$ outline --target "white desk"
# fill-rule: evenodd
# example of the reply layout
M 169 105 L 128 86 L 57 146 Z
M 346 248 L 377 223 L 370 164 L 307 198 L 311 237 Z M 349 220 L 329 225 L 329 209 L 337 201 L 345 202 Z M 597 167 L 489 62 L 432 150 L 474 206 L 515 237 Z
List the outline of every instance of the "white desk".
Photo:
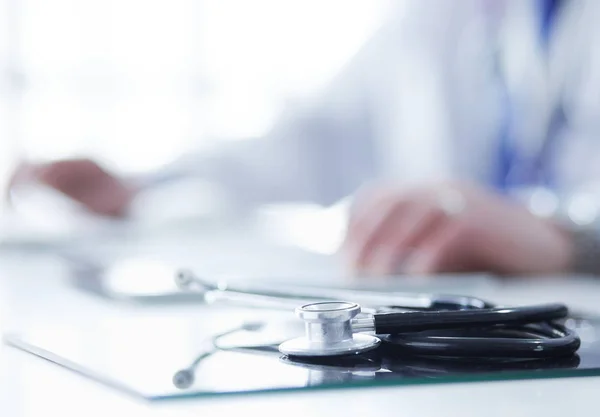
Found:
M 112 390 L 54 365 L 9 347 L 0 348 L 0 415 L 15 417 L 52 416 L 87 416 L 124 415 L 128 417 L 166 415 L 170 416 L 203 415 L 276 415 L 284 412 L 286 416 L 329 415 L 334 416 L 390 414 L 412 416 L 468 416 L 597 415 L 599 377 L 587 378 L 412 386 L 325 391 L 319 392 L 251 395 L 157 403 L 146 403 Z M 135 311 L 136 307 L 114 305 L 66 286 L 64 268 L 54 258 L 32 253 L 17 254 L 14 250 L 0 254 L 0 330 L 19 328 L 19 324 L 33 321 L 50 325 L 63 317 L 72 318 L 75 311 L 83 318 L 102 315 L 126 316 Z M 473 285 L 473 292 L 496 301 L 520 302 L 561 301 L 600 312 L 600 286 L 584 282 L 570 285 L 559 282 L 539 285 L 517 285 L 515 289 L 498 289 L 493 284 Z M 228 262 L 254 273 L 272 271 L 274 275 L 297 267 L 289 275 L 298 277 L 304 270 L 309 275 L 328 270 L 327 262 L 320 258 L 307 268 L 306 258 L 293 256 L 292 252 L 264 253 L 260 257 L 260 244 L 250 249 L 242 242 L 228 242 L 226 237 L 218 243 L 230 247 Z M 208 258 L 221 250 L 213 240 L 202 245 Z M 172 308 L 171 314 L 198 314 L 193 307 Z M 212 268 L 221 268 L 223 260 L 212 259 Z M 191 248 L 188 255 L 199 250 Z

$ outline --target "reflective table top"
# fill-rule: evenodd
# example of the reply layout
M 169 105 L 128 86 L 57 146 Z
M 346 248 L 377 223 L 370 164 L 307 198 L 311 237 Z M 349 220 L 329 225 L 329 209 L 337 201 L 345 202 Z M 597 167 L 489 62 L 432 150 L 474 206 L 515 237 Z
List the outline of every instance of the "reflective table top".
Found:
M 580 334 L 582 346 L 574 356 L 542 360 L 508 360 L 412 357 L 403 355 L 385 343 L 378 349 L 366 353 L 332 358 L 299 358 L 282 355 L 278 349 L 279 343 L 303 333 L 303 325 L 292 316 L 279 312 L 216 306 L 201 306 L 201 314 L 195 317 L 131 317 L 127 319 L 99 319 L 95 322 L 62 324 L 51 327 L 42 326 L 4 335 L 6 343 L 113 388 L 147 400 L 162 400 L 239 393 L 330 388 L 342 388 L 515 379 L 600 375 L 600 321 L 594 318 L 587 320 L 568 320 L 566 324 Z

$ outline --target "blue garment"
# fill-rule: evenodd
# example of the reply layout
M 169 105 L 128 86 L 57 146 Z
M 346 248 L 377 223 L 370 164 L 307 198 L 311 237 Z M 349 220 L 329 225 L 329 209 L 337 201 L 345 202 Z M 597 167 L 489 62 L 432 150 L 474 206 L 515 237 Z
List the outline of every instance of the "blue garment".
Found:
M 504 119 L 500 134 L 498 154 L 498 173 L 495 186 L 502 192 L 506 192 L 516 186 L 526 185 L 531 186 L 536 185 L 551 186 L 551 180 L 544 164 L 548 159 L 551 148 L 550 140 L 560 123 L 562 113 L 557 109 L 551 120 L 551 125 L 544 145 L 539 154 L 529 160 L 525 160 L 524 156 L 519 154 L 516 146 L 511 127 L 515 116 L 508 91 L 505 87 L 503 90 L 502 105 L 504 109 Z M 547 49 L 554 22 L 564 0 L 537 0 L 539 22 L 540 48 Z
M 561 5 L 564 0 L 538 0 L 538 7 L 540 15 L 540 33 L 541 41 L 546 45 L 551 34 L 553 24 Z

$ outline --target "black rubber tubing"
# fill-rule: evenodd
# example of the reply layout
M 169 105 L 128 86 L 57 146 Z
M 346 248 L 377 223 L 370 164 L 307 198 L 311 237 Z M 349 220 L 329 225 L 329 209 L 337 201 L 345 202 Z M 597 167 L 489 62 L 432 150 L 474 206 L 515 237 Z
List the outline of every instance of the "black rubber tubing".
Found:
M 568 314 L 568 309 L 564 304 L 553 303 L 532 306 L 514 307 L 499 307 L 483 309 L 452 311 L 414 311 L 398 313 L 374 314 L 375 332 L 379 334 L 390 334 L 416 332 L 430 330 L 437 330 L 492 326 L 497 325 L 504 325 L 511 326 L 550 321 L 565 318 Z

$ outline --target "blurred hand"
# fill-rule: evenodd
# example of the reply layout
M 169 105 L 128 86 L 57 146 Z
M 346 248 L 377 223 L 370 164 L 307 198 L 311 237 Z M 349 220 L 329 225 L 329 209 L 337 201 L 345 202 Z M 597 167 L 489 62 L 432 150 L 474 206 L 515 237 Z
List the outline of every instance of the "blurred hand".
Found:
M 518 204 L 502 197 L 471 185 L 461 184 L 440 184 L 417 189 L 374 188 L 358 194 L 350 220 L 344 248 L 354 272 L 381 275 L 400 273 L 425 274 L 482 271 L 505 275 L 512 274 L 551 274 L 568 270 L 572 255 L 571 240 L 555 224 L 535 216 Z
M 134 188 L 127 185 L 123 181 L 104 169 L 94 161 L 86 159 L 74 159 L 44 164 L 23 164 L 19 166 L 12 178 L 9 187 L 13 188 L 23 183 L 30 182 L 37 182 L 50 187 L 60 192 L 83 205 L 87 209 L 96 214 L 105 216 L 118 217 L 124 216 L 130 203 L 136 192 Z

